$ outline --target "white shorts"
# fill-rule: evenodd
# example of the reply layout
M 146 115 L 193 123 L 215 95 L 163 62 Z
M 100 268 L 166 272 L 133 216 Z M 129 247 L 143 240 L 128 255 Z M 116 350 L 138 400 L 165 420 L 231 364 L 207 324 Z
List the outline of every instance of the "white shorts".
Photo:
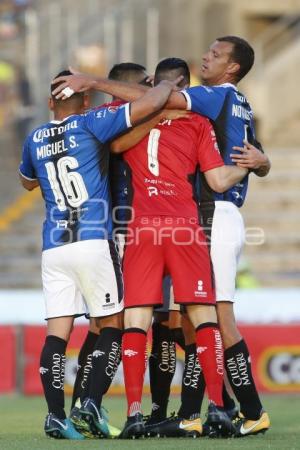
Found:
M 119 257 L 116 245 L 111 241 L 97 239 L 95 240 L 86 240 L 43 251 L 42 256 L 42 277 L 46 308 L 46 318 L 83 315 L 89 313 L 90 317 L 103 317 L 118 313 L 123 310 L 123 283 Z
M 238 209 L 233 203 L 226 201 L 216 201 L 212 224 L 211 237 L 211 257 L 215 281 L 216 297 L 216 301 L 227 301 L 234 302 L 235 290 L 235 284 L 238 262 L 245 240 L 245 232 L 243 219 Z

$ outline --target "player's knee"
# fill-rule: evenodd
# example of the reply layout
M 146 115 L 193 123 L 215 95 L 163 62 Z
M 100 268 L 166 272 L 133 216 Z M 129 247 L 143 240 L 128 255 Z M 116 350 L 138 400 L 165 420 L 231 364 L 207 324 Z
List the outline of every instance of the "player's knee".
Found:
M 110 327 L 119 329 L 123 329 L 124 327 L 124 317 L 123 312 L 121 312 L 108 317 L 102 318 L 99 321 L 99 325 L 101 329 L 106 327 Z
M 169 327 L 172 328 L 180 328 L 182 325 L 182 316 L 180 311 L 175 311 L 173 310 L 169 312 Z
M 219 319 L 219 325 L 222 338 L 224 347 L 224 349 L 226 349 L 234 345 L 241 340 L 241 336 L 237 327 L 235 321 L 231 321 L 229 320 L 227 321 L 223 319 Z
M 125 310 L 124 321 L 124 323 L 125 329 L 130 328 L 139 328 L 147 332 L 151 325 L 153 308 L 151 307 L 138 307 L 136 308 L 129 308 Z
M 89 331 L 95 334 L 99 334 L 101 327 L 100 328 L 100 323 L 99 319 L 95 318 L 90 318 Z
M 159 323 L 163 325 L 168 326 L 169 317 L 169 313 L 167 312 L 154 312 L 153 315 L 154 323 Z
M 187 305 L 187 310 L 188 316 L 192 323 L 195 329 L 200 325 L 207 322 L 216 323 L 217 319 L 216 310 L 214 305 L 189 305 L 188 307 Z
M 195 329 L 189 318 L 185 315 L 182 318 L 182 328 L 185 340 L 185 344 L 188 345 L 189 345 L 195 342 Z

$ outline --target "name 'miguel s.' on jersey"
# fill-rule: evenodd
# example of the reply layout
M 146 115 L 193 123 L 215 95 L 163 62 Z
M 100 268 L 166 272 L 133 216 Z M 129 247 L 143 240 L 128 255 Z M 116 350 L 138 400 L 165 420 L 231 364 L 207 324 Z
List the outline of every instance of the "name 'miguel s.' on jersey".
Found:
M 220 150 L 221 155 L 226 165 L 234 165 L 229 154 L 240 153 L 233 150 L 233 146 L 243 146 L 243 140 L 246 139 L 250 144 L 255 144 L 255 134 L 252 110 L 244 95 L 240 93 L 234 85 L 229 83 L 227 83 L 217 86 L 198 86 L 187 89 L 182 92 L 187 101 L 187 109 L 207 117 L 212 121 Z M 213 192 L 204 181 L 201 187 L 201 201 L 221 200 L 230 201 L 240 208 L 243 204 L 246 196 L 248 185 L 248 174 L 243 180 L 222 194 Z
M 130 107 L 128 103 L 119 107 L 110 107 L 97 109 L 81 115 L 72 115 L 61 121 L 54 120 L 39 127 L 30 134 L 25 141 L 22 160 L 20 167 L 20 172 L 23 177 L 32 180 L 38 179 L 46 207 L 46 218 L 43 231 L 43 250 L 78 241 L 92 239 L 110 239 L 112 234 L 111 204 L 108 175 L 109 149 L 104 144 L 131 126 L 130 119 Z
M 133 195 L 132 202 L 134 217 L 149 216 L 158 216 L 181 217 L 195 219 L 195 223 L 198 223 L 198 215 L 197 204 L 194 194 L 193 183 L 196 170 L 199 166 L 202 172 L 225 165 L 220 155 L 214 131 L 208 119 L 192 113 L 191 117 L 174 120 L 165 120 L 161 122 L 141 141 L 123 155 L 131 170 L 131 178 Z

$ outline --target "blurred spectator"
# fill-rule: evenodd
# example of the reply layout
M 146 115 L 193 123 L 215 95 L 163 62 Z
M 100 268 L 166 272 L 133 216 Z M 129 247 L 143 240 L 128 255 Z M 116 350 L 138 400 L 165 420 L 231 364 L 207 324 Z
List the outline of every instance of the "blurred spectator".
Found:
M 12 104 L 13 92 L 13 87 L 15 79 L 15 73 L 13 65 L 6 61 L 0 60 L 0 128 L 4 128 L 7 124 L 8 125 L 11 119 Z
M 18 35 L 19 28 L 17 22 L 16 13 L 15 8 L 13 3 L 8 1 L 3 1 L 0 5 L 0 38 L 4 40 L 13 39 Z
M 14 120 L 14 124 L 18 157 L 19 157 L 20 148 L 22 147 L 24 139 L 25 139 L 29 132 L 31 127 L 31 122 L 35 115 L 35 109 L 30 88 L 30 84 L 22 67 L 18 67 L 16 70 L 16 102 Z

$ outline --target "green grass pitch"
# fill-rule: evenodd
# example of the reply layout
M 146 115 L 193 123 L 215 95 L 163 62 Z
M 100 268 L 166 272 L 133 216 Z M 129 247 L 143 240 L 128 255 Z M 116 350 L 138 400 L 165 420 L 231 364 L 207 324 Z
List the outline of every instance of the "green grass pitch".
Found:
M 76 441 L 56 440 L 45 438 L 43 430 L 43 424 L 46 411 L 44 400 L 40 397 L 6 396 L 0 396 L 0 450 L 69 450 L 102 449 L 109 450 L 113 449 L 118 450 L 132 449 L 139 450 L 174 450 L 178 449 L 185 450 L 203 450 L 210 449 L 215 450 L 256 449 L 265 450 L 269 449 L 280 450 L 300 450 L 300 395 L 270 395 L 263 398 L 264 405 L 271 417 L 272 427 L 266 434 L 239 439 L 220 439 L 214 440 L 206 438 L 192 439 L 144 439 L 130 441 L 106 440 L 96 440 Z M 104 404 L 109 411 L 111 423 L 122 428 L 124 422 L 125 406 L 125 399 L 121 397 L 111 397 L 105 399 Z M 170 411 L 177 409 L 179 400 L 176 396 L 170 403 Z M 150 403 L 149 398 L 145 397 L 144 410 L 148 411 Z M 69 405 L 69 399 L 67 399 L 67 408 Z

